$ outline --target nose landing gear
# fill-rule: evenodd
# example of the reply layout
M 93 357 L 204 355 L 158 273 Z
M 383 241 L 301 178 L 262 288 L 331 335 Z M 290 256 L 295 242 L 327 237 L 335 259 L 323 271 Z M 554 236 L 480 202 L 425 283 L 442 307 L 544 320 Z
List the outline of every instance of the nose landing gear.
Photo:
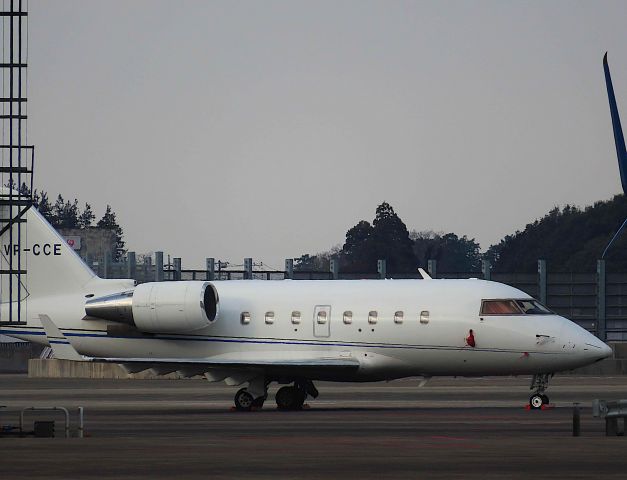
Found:
M 543 392 L 548 388 L 549 378 L 553 376 L 553 374 L 535 374 L 532 379 L 530 389 L 535 391 L 531 396 L 529 400 L 529 405 L 531 409 L 541 409 L 543 405 L 547 405 L 549 402 L 549 397 Z

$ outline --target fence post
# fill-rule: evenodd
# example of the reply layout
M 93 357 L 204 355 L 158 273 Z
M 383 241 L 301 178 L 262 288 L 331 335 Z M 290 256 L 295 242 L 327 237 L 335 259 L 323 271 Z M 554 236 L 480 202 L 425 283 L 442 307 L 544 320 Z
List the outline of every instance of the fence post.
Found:
M 253 279 L 253 262 L 252 258 L 249 257 L 244 259 L 244 278 L 249 280 Z
M 484 280 L 488 280 L 487 281 L 491 280 L 491 262 L 488 260 L 484 259 L 483 261 L 482 259 L 482 265 L 481 267 Z
M 598 260 L 597 263 L 597 327 L 596 334 L 601 340 L 605 341 L 607 337 L 606 330 L 606 269 L 605 260 Z
M 332 277 L 332 279 L 336 280 L 339 279 L 339 263 L 337 259 L 331 259 L 330 262 L 330 270 Z
M 384 259 L 379 259 L 377 263 L 377 270 L 379 274 L 379 278 L 381 279 L 385 279 L 386 277 L 386 260 Z
M 293 279 L 294 277 L 294 261 L 291 257 L 290 259 L 285 259 L 285 279 Z
M 127 274 L 129 279 L 135 279 L 136 273 L 136 253 L 131 251 L 130 250 L 127 254 L 127 264 L 128 270 Z
M 211 281 L 215 280 L 215 259 L 210 257 L 211 258 L 206 258 L 206 279 L 207 281 Z
M 163 272 L 164 264 L 163 253 L 162 251 L 158 251 L 156 252 L 155 253 L 155 281 L 158 282 L 162 282 L 164 279 L 164 270 Z
M 175 257 L 174 259 L 173 257 L 174 276 L 174 280 L 180 281 L 182 278 L 181 274 L 182 266 L 182 262 L 180 257 Z
M 148 282 L 152 273 L 152 257 L 150 256 L 144 256 L 143 269 L 143 273 L 142 282 Z
M 542 259 L 538 259 L 538 273 L 539 299 L 542 304 L 546 305 L 547 301 L 547 271 L 546 260 Z
M 433 278 L 437 278 L 437 260 L 433 259 L 429 259 L 431 260 L 428 260 L 428 264 L 427 267 L 429 275 Z

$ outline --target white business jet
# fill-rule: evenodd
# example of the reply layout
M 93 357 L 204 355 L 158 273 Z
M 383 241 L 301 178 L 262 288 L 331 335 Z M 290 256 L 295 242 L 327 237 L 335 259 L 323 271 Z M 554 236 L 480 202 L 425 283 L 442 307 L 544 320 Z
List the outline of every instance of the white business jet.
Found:
M 28 272 L 26 284 L 19 289 L 13 280 L 14 298 L 21 294 L 20 307 L 27 321 L 21 325 L 2 325 L 0 333 L 51 346 L 57 358 L 81 361 L 121 363 L 130 373 L 150 369 L 158 373 L 180 372 L 184 376 L 204 375 L 209 381 L 224 381 L 230 385 L 247 385 L 235 394 L 235 408 L 246 411 L 264 404 L 270 382 L 285 384 L 276 394 L 276 404 L 283 409 L 300 409 L 308 395 L 315 398 L 318 394 L 313 381 L 366 382 L 416 376 L 425 379 L 435 376 L 533 375 L 530 407 L 540 408 L 549 401 L 545 393 L 551 374 L 589 365 L 612 355 L 610 347 L 571 321 L 552 312 L 524 292 L 504 284 L 478 280 L 434 280 L 422 271 L 423 280 L 293 281 L 237 281 L 215 282 L 191 281 L 147 283 L 135 286 L 134 280 L 111 280 L 98 278 L 33 207 L 26 212 L 26 246 L 21 253 Z M 622 181 L 627 186 L 627 155 L 606 60 L 603 60 Z M 10 256 L 17 254 L 7 231 L 0 238 L 0 269 L 5 269 Z M 10 317 L 8 298 L 7 284 L 1 286 L 2 300 L 0 321 Z M 8 218 L 8 207 L 0 207 L 0 218 Z
M 245 410 L 263 406 L 270 382 L 285 384 L 276 394 L 276 403 L 280 409 L 300 409 L 307 396 L 318 396 L 313 381 L 366 382 L 417 376 L 427 379 L 433 376 L 533 375 L 531 406 L 538 409 L 549 400 L 544 392 L 552 373 L 584 366 L 612 355 L 611 349 L 599 339 L 566 318 L 556 315 L 524 292 L 503 284 L 475 279 L 461 280 L 430 279 L 424 271 L 422 280 L 295 281 L 190 281 L 145 283 L 135 286 L 134 280 L 99 279 L 34 208 L 30 208 L 25 223 L 27 245 L 22 253 L 27 263 L 27 282 L 21 287 L 24 325 L 2 325 L 0 333 L 52 347 L 56 357 L 80 361 L 121 363 L 130 373 L 150 369 L 162 374 L 176 371 L 186 376 L 203 375 L 210 381 L 224 381 L 230 385 L 247 385 L 235 394 L 235 408 Z M 8 242 L 8 232 L 1 237 L 2 263 L 6 263 L 10 255 L 17 255 Z M 4 289 L 0 318 L 8 319 L 8 292 Z

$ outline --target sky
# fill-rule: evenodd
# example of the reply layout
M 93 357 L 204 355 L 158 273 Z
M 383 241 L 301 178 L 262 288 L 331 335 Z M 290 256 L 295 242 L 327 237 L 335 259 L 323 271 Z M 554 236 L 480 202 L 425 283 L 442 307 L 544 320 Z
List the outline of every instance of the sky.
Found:
M 281 269 L 285 258 L 324 251 L 344 241 L 346 231 L 361 219 L 372 221 L 377 205 L 387 200 L 410 229 L 450 232 L 476 239 L 484 249 L 560 204 L 588 205 L 621 192 L 602 67 L 602 54 L 608 53 L 619 107 L 627 123 L 627 2 L 621 1 L 324 1 L 143 1 L 29 0 L 28 141 L 36 146 L 35 187 L 92 205 L 100 217 L 109 203 L 118 216 L 128 248 L 139 253 L 160 251 L 183 258 L 183 268 L 204 268 L 205 256 L 241 264 L 245 256 Z

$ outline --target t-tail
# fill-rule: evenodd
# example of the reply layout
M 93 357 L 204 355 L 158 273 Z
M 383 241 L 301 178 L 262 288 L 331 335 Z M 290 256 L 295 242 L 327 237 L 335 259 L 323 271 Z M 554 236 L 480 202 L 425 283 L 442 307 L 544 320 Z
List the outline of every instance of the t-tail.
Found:
M 10 229 L 0 235 L 0 268 L 6 270 L 13 256 L 13 265 L 17 265 L 16 257 L 21 256 L 20 263 L 27 274 L 20 275 L 19 288 L 17 275 L 13 276 L 12 286 L 14 303 L 13 312 L 19 297 L 24 313 L 22 320 L 32 324 L 40 324 L 39 315 L 49 313 L 70 297 L 81 297 L 83 303 L 85 295 L 100 295 L 132 288 L 135 282 L 131 280 L 107 280 L 99 278 L 72 249 L 63 238 L 34 207 L 30 207 L 22 217 L 25 221 L 21 226 L 20 252 L 15 241 L 12 242 Z M 9 282 L 5 278 L 0 286 L 1 302 L 0 318 L 5 324 L 9 320 Z M 0 206 L 1 218 L 10 218 L 7 206 Z M 13 240 L 17 233 L 13 232 Z

